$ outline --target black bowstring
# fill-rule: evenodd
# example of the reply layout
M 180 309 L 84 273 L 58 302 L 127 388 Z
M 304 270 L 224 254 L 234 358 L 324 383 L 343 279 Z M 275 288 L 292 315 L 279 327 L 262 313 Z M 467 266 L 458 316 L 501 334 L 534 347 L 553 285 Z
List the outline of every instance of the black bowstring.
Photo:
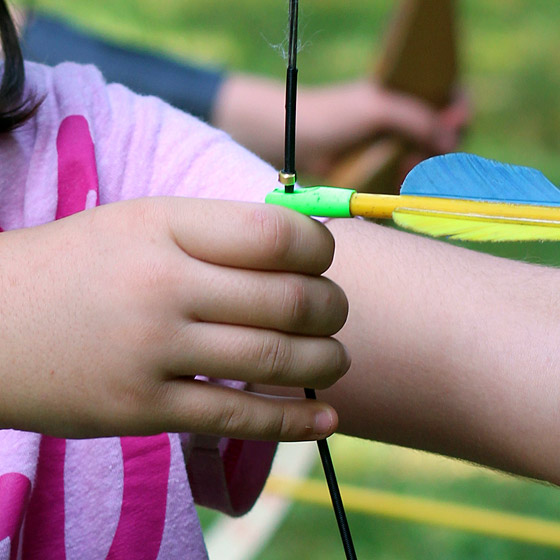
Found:
M 289 41 L 288 64 L 286 78 L 286 106 L 284 168 L 280 174 L 286 177 L 293 177 L 284 183 L 286 193 L 293 193 L 296 174 L 295 161 L 295 139 L 296 117 L 297 83 L 297 56 L 298 42 L 297 38 L 298 18 L 298 0 L 290 0 L 289 13 Z M 353 543 L 337 480 L 328 445 L 327 439 L 317 441 L 319 452 L 342 542 L 347 560 L 357 560 Z M 315 390 L 306 388 L 305 393 L 306 398 L 316 400 Z
M 347 560 L 357 560 L 357 558 L 344 507 L 337 480 L 327 440 L 323 439 L 317 441 L 318 448 L 333 508 Z M 316 395 L 315 390 L 306 388 L 304 391 L 307 399 L 316 399 Z
M 298 23 L 298 0 L 290 0 L 289 19 L 289 42 L 288 63 L 286 75 L 285 123 L 285 135 L 284 166 L 282 173 L 286 176 L 290 176 L 294 178 L 285 183 L 285 193 L 292 193 L 296 175 L 295 160 L 296 107 L 297 103 L 297 57 L 298 41 L 297 37 Z

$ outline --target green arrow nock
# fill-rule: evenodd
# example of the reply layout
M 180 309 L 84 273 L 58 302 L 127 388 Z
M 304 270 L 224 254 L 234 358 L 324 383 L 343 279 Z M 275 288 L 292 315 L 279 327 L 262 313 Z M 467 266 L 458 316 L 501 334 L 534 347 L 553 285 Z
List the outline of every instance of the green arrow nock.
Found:
M 283 188 L 278 188 L 266 195 L 265 202 L 290 208 L 304 214 L 311 216 L 340 218 L 347 217 L 352 217 L 350 210 L 350 199 L 356 191 L 351 189 L 323 186 L 317 186 L 313 187 L 301 187 L 295 188 L 293 192 L 287 194 Z

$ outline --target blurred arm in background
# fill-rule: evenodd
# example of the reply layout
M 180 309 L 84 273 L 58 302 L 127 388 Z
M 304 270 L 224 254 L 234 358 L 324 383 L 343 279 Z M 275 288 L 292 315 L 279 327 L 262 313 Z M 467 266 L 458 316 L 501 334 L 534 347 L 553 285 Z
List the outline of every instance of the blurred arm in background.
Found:
M 283 82 L 257 76 L 226 72 L 199 67 L 148 51 L 121 46 L 76 27 L 60 19 L 40 13 L 32 13 L 26 17 L 20 12 L 22 43 L 25 59 L 51 65 L 69 61 L 98 66 L 108 82 L 119 82 L 140 94 L 155 95 L 229 133 L 234 139 L 277 167 L 281 165 L 279 158 L 283 152 L 284 106 L 285 87 Z M 463 99 L 440 111 L 436 111 L 417 99 L 383 89 L 367 78 L 346 84 L 316 87 L 300 87 L 298 94 L 298 166 L 303 173 L 324 176 L 329 173 L 340 155 L 352 147 L 386 132 L 395 133 L 417 145 L 420 151 L 434 154 L 452 151 L 457 145 L 460 132 L 468 118 L 468 111 Z

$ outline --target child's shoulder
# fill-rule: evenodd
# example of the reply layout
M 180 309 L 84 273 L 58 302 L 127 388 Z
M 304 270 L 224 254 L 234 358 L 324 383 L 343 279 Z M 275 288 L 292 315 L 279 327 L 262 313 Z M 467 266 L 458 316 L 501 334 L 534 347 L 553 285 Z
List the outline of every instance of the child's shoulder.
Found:
M 265 193 L 276 185 L 276 173 L 267 165 L 232 141 L 226 134 L 171 106 L 158 98 L 136 94 L 120 84 L 107 84 L 99 70 L 93 66 L 65 63 L 52 68 L 27 62 L 27 84 L 43 102 L 37 115 L 37 135 L 46 130 L 49 135 L 56 135 L 61 123 L 69 116 L 80 115 L 87 121 L 95 150 L 102 203 L 143 196 L 172 195 L 249 200 L 262 200 Z
M 56 107 L 60 110 L 66 107 L 71 110 L 72 105 L 82 106 L 92 99 L 104 93 L 106 85 L 101 72 L 95 67 L 91 65 L 81 65 L 69 62 L 58 65 L 53 67 L 26 61 L 25 66 L 27 91 L 43 101 L 41 108 L 44 113 L 45 108 L 52 109 Z

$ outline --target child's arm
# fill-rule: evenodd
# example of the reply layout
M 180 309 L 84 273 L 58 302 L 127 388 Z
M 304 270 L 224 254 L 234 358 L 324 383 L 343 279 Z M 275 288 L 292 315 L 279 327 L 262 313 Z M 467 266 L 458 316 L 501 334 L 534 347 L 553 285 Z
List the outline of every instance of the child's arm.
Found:
M 300 87 L 298 93 L 298 129 L 297 158 L 300 171 L 323 176 L 332 171 L 340 156 L 352 148 L 387 132 L 396 134 L 410 142 L 420 151 L 429 154 L 445 153 L 456 148 L 461 131 L 469 119 L 469 111 L 465 98 L 459 98 L 442 111 L 437 111 L 416 98 L 384 89 L 368 80 L 362 80 L 349 83 L 317 87 Z M 235 74 L 227 77 L 218 92 L 210 122 L 229 133 L 236 140 L 278 167 L 282 165 L 284 121 L 285 84 L 261 77 Z
M 339 414 L 341 431 L 350 434 L 430 450 L 560 484 L 560 381 L 560 271 L 488 256 L 357 220 L 330 222 L 337 246 L 334 264 L 328 275 L 344 289 L 350 304 L 349 319 L 339 337 L 351 351 L 352 365 L 348 375 L 321 396 L 334 405 Z
M 560 386 L 558 374 L 560 362 L 560 271 L 493 257 L 355 219 L 329 222 L 336 243 L 335 260 L 327 275 L 344 289 L 349 301 L 349 319 L 337 337 L 348 347 L 353 361 L 349 371 L 338 383 L 318 395 L 334 406 L 339 416 L 339 431 L 354 436 L 428 450 L 560 484 Z
M 165 431 L 186 431 L 259 439 L 313 439 L 334 431 L 337 417 L 326 404 L 301 400 L 272 399 L 193 380 L 197 374 L 254 382 L 263 382 L 323 388 L 337 380 L 349 366 L 344 347 L 330 337 L 346 320 L 346 301 L 340 289 L 319 275 L 330 265 L 334 243 L 326 227 L 294 213 L 263 205 L 169 198 L 117 203 L 86 211 L 47 225 L 0 234 L 0 426 L 69 437 L 154 434 Z

